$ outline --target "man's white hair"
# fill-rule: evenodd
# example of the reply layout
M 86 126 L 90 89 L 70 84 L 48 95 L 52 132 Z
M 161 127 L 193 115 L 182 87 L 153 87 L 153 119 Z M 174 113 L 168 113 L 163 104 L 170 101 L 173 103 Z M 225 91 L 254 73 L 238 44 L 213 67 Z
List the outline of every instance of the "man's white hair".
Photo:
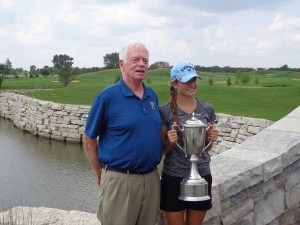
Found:
M 140 47 L 140 46 L 144 47 L 147 51 L 148 53 L 148 50 L 144 44 L 139 42 L 135 42 L 133 43 L 132 43 L 126 46 L 120 50 L 119 55 L 119 60 L 121 60 L 125 62 L 126 62 L 127 58 L 127 52 L 129 48 L 134 47 Z

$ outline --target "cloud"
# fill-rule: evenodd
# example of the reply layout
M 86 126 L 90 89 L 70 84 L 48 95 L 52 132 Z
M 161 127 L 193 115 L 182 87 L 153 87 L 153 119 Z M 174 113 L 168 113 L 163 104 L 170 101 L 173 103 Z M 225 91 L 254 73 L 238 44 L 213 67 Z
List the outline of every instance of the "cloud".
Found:
M 277 14 L 269 28 L 271 32 L 272 31 L 275 31 L 273 32 L 280 31 L 291 31 L 296 30 L 294 29 L 300 30 L 300 15 L 298 18 L 294 16 L 286 18 L 284 15 L 280 14 Z
M 299 22 L 300 18 L 299 13 L 300 3 L 296 0 L 255 0 L 251 1 L 243 0 L 216 1 L 190 0 L 185 1 L 173 0 L 114 0 L 110 1 L 100 0 L 67 0 L 63 1 L 53 0 L 46 0 L 42 1 L 32 0 L 23 1 L 19 0 L 0 0 L 0 41 L 1 45 L 0 62 L 10 58 L 14 67 L 22 67 L 27 68 L 34 64 L 39 68 L 45 65 L 52 66 L 51 60 L 55 54 L 67 54 L 74 58 L 74 65 L 81 67 L 103 66 L 103 56 L 107 53 L 117 52 L 125 45 L 135 41 L 140 41 L 146 44 L 150 52 L 150 63 L 157 61 L 166 61 L 172 64 L 182 61 L 187 61 L 205 66 L 216 65 L 223 66 L 276 67 L 286 64 L 296 67 L 300 67 L 297 58 L 300 54 L 299 43 L 300 35 Z

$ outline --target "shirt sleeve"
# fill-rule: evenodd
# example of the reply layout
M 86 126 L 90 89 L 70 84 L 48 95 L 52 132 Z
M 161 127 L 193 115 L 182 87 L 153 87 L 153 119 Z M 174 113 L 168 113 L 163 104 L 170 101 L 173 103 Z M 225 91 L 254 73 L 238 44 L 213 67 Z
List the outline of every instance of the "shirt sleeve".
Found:
M 101 134 L 105 129 L 106 120 L 106 116 L 105 110 L 106 112 L 106 107 L 105 96 L 101 94 L 99 94 L 95 99 L 92 105 L 86 124 L 84 133 L 91 138 L 95 138 L 101 135 Z

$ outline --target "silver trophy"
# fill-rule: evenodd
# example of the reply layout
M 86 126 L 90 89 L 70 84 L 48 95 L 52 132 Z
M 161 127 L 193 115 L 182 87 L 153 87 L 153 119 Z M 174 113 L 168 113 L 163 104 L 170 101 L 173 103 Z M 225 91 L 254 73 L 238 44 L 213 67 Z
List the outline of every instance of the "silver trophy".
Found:
M 208 126 L 201 121 L 196 118 L 193 113 L 191 120 L 187 120 L 185 124 L 182 125 L 182 128 L 177 128 L 182 134 L 184 146 L 182 147 L 176 142 L 177 146 L 185 153 L 186 157 L 190 156 L 191 168 L 189 176 L 183 179 L 180 184 L 180 194 L 179 199 L 186 201 L 203 201 L 211 199 L 208 193 L 208 184 L 206 180 L 199 175 L 197 167 L 197 163 L 199 160 L 198 156 L 201 156 L 202 152 L 209 146 L 211 142 L 205 147 L 206 132 L 210 126 Z

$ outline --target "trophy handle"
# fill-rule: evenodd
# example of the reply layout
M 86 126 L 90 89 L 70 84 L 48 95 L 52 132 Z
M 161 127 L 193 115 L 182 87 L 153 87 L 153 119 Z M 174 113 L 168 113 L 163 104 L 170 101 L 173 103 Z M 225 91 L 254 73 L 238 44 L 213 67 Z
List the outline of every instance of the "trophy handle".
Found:
M 187 155 L 186 146 L 182 147 L 179 145 L 179 144 L 177 140 L 176 143 L 177 147 L 183 151 L 186 157 L 187 157 Z M 182 129 L 180 129 L 178 125 L 173 125 L 171 126 L 173 130 L 175 127 L 175 129 L 180 131 L 182 134 L 184 130 L 184 128 Z
M 211 145 L 212 141 L 210 141 L 202 151 L 203 152 L 204 151 Z M 212 127 L 214 126 L 210 124 L 206 129 L 206 131 L 211 127 Z M 201 154 L 202 154 L 202 153 L 201 152 Z

